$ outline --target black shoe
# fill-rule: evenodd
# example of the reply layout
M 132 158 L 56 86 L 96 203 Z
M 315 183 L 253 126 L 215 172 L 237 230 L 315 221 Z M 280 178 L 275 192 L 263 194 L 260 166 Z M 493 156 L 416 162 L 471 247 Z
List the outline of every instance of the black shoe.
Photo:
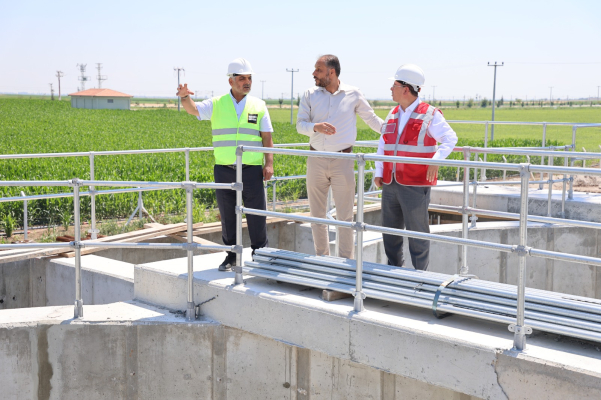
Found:
M 236 265 L 235 264 L 235 257 L 233 258 L 228 255 L 222 263 L 218 268 L 219 271 L 231 271 L 232 266 Z

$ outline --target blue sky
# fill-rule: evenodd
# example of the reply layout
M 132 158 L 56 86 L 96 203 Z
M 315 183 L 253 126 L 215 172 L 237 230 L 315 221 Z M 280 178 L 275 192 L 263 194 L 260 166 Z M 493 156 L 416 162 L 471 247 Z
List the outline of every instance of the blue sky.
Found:
M 486 62 L 505 61 L 505 66 L 498 69 L 497 98 L 549 98 L 549 87 L 553 86 L 553 97 L 572 98 L 596 96 L 601 77 L 601 1 L 423 1 L 255 1 L 208 2 L 204 1 L 63 1 L 57 2 L 0 0 L 0 92 L 49 93 L 49 82 L 56 83 L 56 69 L 65 73 L 62 83 L 63 94 L 77 91 L 78 63 L 88 64 L 87 75 L 96 77 L 95 63 L 103 63 L 103 74 L 109 76 L 102 86 L 135 95 L 173 95 L 178 82 L 172 67 L 183 66 L 187 74 L 181 79 L 203 96 L 223 93 L 229 88 L 225 74 L 228 62 L 237 57 L 247 57 L 256 72 L 252 94 L 261 97 L 261 80 L 265 80 L 265 97 L 290 97 L 290 75 L 285 68 L 300 68 L 294 79 L 294 93 L 301 92 L 314 84 L 311 75 L 316 56 L 326 53 L 338 54 L 342 67 L 341 80 L 362 89 L 368 98 L 389 98 L 390 77 L 402 63 L 416 63 L 424 69 L 427 83 L 422 93 L 427 99 L 435 89 L 437 98 L 492 97 L 493 70 Z M 86 87 L 98 86 L 94 78 Z

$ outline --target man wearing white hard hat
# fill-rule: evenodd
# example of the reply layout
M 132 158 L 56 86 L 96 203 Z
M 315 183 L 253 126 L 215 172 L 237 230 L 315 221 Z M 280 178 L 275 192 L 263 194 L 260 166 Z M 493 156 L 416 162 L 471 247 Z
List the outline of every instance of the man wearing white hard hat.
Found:
M 324 55 L 317 60 L 313 74 L 316 86 L 307 90 L 301 98 L 296 126 L 299 133 L 310 137 L 310 150 L 350 153 L 357 137 L 356 121 L 358 114 L 375 132 L 380 132 L 383 121 L 375 113 L 359 89 L 339 81 L 340 69 L 339 59 L 333 55 Z M 355 190 L 354 159 L 343 159 L 307 157 L 307 187 L 311 216 L 318 218 L 326 218 L 326 207 L 328 192 L 331 187 L 336 209 L 336 218 L 341 221 L 352 222 Z M 312 230 L 316 255 L 329 255 L 329 237 L 326 225 L 312 224 Z M 349 228 L 339 228 L 339 257 L 353 258 L 353 230 Z
M 412 157 L 434 159 L 445 159 L 452 151 L 458 139 L 456 134 L 446 121 L 441 111 L 433 106 L 421 101 L 418 95 L 425 82 L 424 72 L 417 65 L 405 64 L 397 69 L 391 89 L 393 99 L 398 105 L 388 115 L 383 125 L 377 155 Z M 429 233 L 428 214 L 431 187 L 437 183 L 438 167 L 433 165 L 409 164 L 386 162 L 376 162 L 375 185 L 382 188 L 382 226 Z M 412 264 L 416 270 L 424 270 L 428 269 L 430 241 L 408 238 Z M 389 265 L 404 266 L 403 237 L 384 234 L 383 241 Z
M 236 181 L 236 149 L 238 145 L 264 147 L 273 147 L 272 133 L 273 129 L 265 102 L 247 94 L 251 91 L 253 70 L 249 62 L 241 57 L 232 61 L 228 67 L 229 82 L 231 89 L 229 93 L 196 103 L 189 96 L 195 94 L 187 88 L 187 84 L 179 85 L 177 95 L 181 97 L 182 104 L 186 111 L 200 120 L 210 120 L 212 125 L 212 140 L 215 158 L 214 177 L 216 183 L 231 183 Z M 266 210 L 266 202 L 263 181 L 269 180 L 273 174 L 273 154 L 245 152 L 242 159 L 243 201 L 246 207 Z M 216 190 L 216 196 L 221 218 L 222 238 L 225 245 L 236 245 L 236 192 L 229 190 Z M 252 250 L 268 245 L 265 217 L 252 215 L 246 215 Z M 236 253 L 229 252 L 219 268 L 220 271 L 228 271 L 235 265 Z

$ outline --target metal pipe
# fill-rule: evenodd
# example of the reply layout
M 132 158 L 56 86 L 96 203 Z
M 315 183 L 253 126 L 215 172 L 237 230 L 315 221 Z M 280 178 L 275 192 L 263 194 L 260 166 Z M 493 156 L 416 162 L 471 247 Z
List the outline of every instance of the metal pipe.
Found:
M 573 198 L 573 186 L 574 176 L 572 172 L 570 172 L 569 182 L 569 186 L 568 199 L 572 200 Z M 574 159 L 571 159 L 570 164 L 571 169 L 575 169 L 574 166 Z
M 187 265 L 188 269 L 187 286 L 188 291 L 187 296 L 187 306 L 186 317 L 188 321 L 193 321 L 195 317 L 194 288 L 193 279 L 194 281 L 193 261 L 194 251 L 188 248 L 187 255 Z M 186 198 L 187 220 L 187 244 L 190 245 L 193 243 L 193 193 L 192 189 L 186 189 Z
M 274 181 L 272 185 L 272 196 L 273 198 L 272 203 L 272 211 L 276 211 L 276 191 L 277 181 Z
M 464 169 L 463 184 L 463 198 L 462 221 L 462 239 L 468 239 L 468 213 L 467 209 L 469 206 L 469 174 L 470 169 L 466 166 Z M 469 273 L 469 268 L 467 264 L 467 252 L 468 250 L 467 245 L 462 245 L 462 262 L 459 274 L 463 277 Z M 466 146 L 463 150 L 464 159 L 469 161 L 470 157 L 470 147 Z
M 236 183 L 238 187 L 236 189 L 236 245 L 239 251 L 237 251 L 236 256 L 235 278 L 234 283 L 236 285 L 243 284 L 242 265 L 242 213 L 243 215 L 242 206 L 242 189 L 243 185 L 242 176 L 242 172 L 243 163 L 242 165 L 243 147 L 238 145 L 236 152 Z
M 364 311 L 363 299 L 365 298 L 362 288 L 363 246 L 363 229 L 356 229 L 356 279 L 354 297 L 354 312 L 360 312 Z M 357 212 L 356 217 L 357 225 L 360 226 L 363 224 L 364 191 L 365 179 L 364 168 L 365 170 L 365 162 L 361 157 L 357 161 L 358 172 L 357 193 L 358 197 L 357 202 Z
M 561 214 L 561 218 L 565 218 L 566 214 L 565 213 L 566 191 L 566 184 L 568 179 L 567 174 L 563 174 L 562 187 L 562 193 Z M 568 168 L 568 157 L 564 157 L 564 166 Z
M 548 193 L 547 212 L 547 216 L 550 217 L 552 216 L 552 195 L 553 177 L 552 173 L 548 173 Z M 549 166 L 553 166 L 553 156 L 549 156 L 548 159 Z
M 24 232 L 24 241 L 28 241 L 28 204 L 27 200 L 24 200 L 23 205 L 23 218 L 24 224 L 23 222 Z M 21 191 L 21 195 L 22 197 L 26 197 L 24 191 Z
M 186 181 L 190 181 L 190 148 L 186 148 L 185 151 L 185 179 Z
M 82 292 L 81 269 L 81 249 L 80 245 L 81 241 L 80 222 L 80 198 L 79 194 L 80 182 L 77 178 L 73 180 L 74 206 L 74 229 L 75 263 L 75 296 L 74 319 L 83 318 L 83 305 Z
M 542 147 L 545 147 L 546 143 L 546 130 L 547 124 L 545 123 L 543 123 L 543 128 L 542 143 Z M 544 155 L 541 155 L 541 165 L 544 165 Z M 543 181 L 543 174 L 541 171 L 539 178 L 539 180 Z M 543 183 L 539 184 L 539 190 L 542 190 L 543 188 Z
M 518 285 L 517 298 L 517 312 L 516 323 L 513 327 L 514 337 L 514 348 L 519 351 L 524 351 L 526 344 L 526 333 L 529 331 L 524 322 L 525 316 L 525 294 L 526 274 L 527 236 L 528 194 L 530 173 L 529 168 L 529 164 L 522 164 L 522 169 L 520 172 L 521 183 L 520 201 L 521 199 L 520 216 L 520 236 L 519 234 L 520 244 L 518 249 L 519 261 Z
M 95 186 L 89 186 L 89 191 L 91 198 L 91 222 L 90 233 L 93 240 L 97 240 L 97 235 L 99 232 L 96 227 L 96 213 L 95 190 Z M 90 170 L 90 179 L 95 180 L 94 152 L 90 152 L 89 156 Z
M 485 134 L 484 147 L 487 148 L 488 146 L 488 120 L 485 125 Z M 486 174 L 486 168 L 482 168 L 481 171 L 481 179 L 484 183 L 487 179 Z M 487 155 L 488 154 L 484 153 L 484 162 L 488 161 L 487 160 Z M 494 135 L 492 132 L 491 135 L 491 141 L 494 137 Z M 494 124 L 493 127 L 494 129 Z
M 477 177 L 477 169 L 474 169 L 474 178 L 472 182 L 473 186 L 473 196 L 472 203 L 474 208 L 476 207 L 477 195 L 478 184 Z M 471 223 L 471 228 L 476 228 L 476 222 L 478 218 L 476 214 L 472 214 L 471 219 L 470 217 Z M 476 159 L 478 154 L 474 154 L 474 159 Z

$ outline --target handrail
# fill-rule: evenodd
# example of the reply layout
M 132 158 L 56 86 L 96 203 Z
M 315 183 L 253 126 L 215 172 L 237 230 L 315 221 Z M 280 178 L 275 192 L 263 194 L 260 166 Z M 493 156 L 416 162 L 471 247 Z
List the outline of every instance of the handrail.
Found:
M 467 262 L 467 247 L 479 247 L 499 251 L 518 253 L 519 259 L 519 267 L 517 292 L 517 306 L 515 324 L 509 325 L 509 330 L 514 332 L 514 350 L 523 351 L 526 345 L 526 334 L 532 332 L 532 328 L 525 325 L 525 300 L 526 260 L 527 256 L 539 257 L 586 264 L 601 265 L 601 258 L 567 254 L 528 247 L 527 242 L 528 206 L 528 190 L 531 171 L 554 173 L 566 173 L 577 172 L 601 176 L 601 169 L 534 166 L 530 163 L 512 164 L 493 163 L 477 161 L 437 160 L 406 157 L 370 155 L 366 154 L 347 154 L 285 149 L 269 150 L 274 154 L 311 157 L 353 159 L 358 166 L 357 222 L 347 222 L 321 218 L 309 217 L 243 207 L 241 196 L 237 200 L 236 206 L 238 235 L 241 241 L 241 228 L 242 214 L 278 217 L 291 220 L 343 227 L 356 230 L 356 272 L 354 298 L 354 312 L 364 311 L 363 300 L 366 296 L 362 280 L 363 258 L 363 231 L 367 230 L 400 236 L 438 241 L 462 246 L 462 264 L 458 274 L 463 277 L 469 277 Z M 366 161 L 391 161 L 409 164 L 428 164 L 432 165 L 464 167 L 463 191 L 464 203 L 460 209 L 462 213 L 463 231 L 462 239 L 442 235 L 376 226 L 363 223 L 365 166 Z M 469 206 L 469 168 L 484 168 L 519 171 L 520 177 L 519 245 L 507 245 L 468 239 L 467 218 L 470 213 L 484 211 Z M 238 146 L 236 160 L 238 171 L 241 172 L 243 152 L 267 153 L 265 148 Z M 241 256 L 236 263 L 234 284 L 243 284 Z M 588 222 L 583 225 L 601 230 L 601 223 Z M 463 148 L 465 158 L 469 159 L 470 147 Z M 538 218 L 545 222 L 556 222 L 557 218 Z M 237 182 L 242 183 L 242 175 L 237 173 Z M 599 336 L 595 333 L 590 333 L 592 340 Z M 580 221 L 566 221 L 577 225 Z M 514 218 L 515 214 L 511 213 L 508 217 Z

